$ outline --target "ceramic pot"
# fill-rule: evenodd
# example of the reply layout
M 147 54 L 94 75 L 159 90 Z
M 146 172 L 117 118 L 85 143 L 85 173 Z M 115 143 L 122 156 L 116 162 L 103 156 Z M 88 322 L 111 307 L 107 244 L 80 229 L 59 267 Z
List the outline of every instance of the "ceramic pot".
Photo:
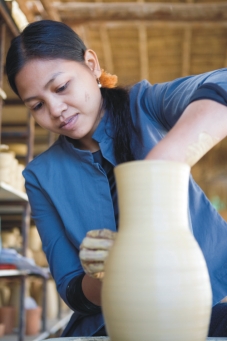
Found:
M 33 335 L 38 334 L 40 330 L 41 318 L 42 308 L 39 306 L 33 309 L 26 309 L 26 323 L 25 334 L 28 335 Z
M 30 247 L 32 251 L 37 251 L 42 249 L 42 243 L 38 232 L 36 226 L 31 226 L 29 230 L 28 241 L 29 247 Z
M 202 253 L 189 228 L 187 211 L 188 203 L 188 187 L 190 168 L 187 164 L 165 161 L 151 161 L 146 160 L 125 163 L 115 168 L 115 173 L 119 198 L 119 208 L 120 214 L 119 231 L 115 242 L 106 261 L 102 292 L 102 305 L 107 331 L 111 341 L 152 341 L 204 341 L 207 335 L 211 311 L 211 288 L 206 264 Z
M 7 167 L 6 169 L 4 168 L 5 169 L 0 169 L 0 181 L 7 182 L 5 183 L 10 183 L 11 178 L 10 175 L 10 171 Z
M 0 288 L 1 304 L 3 306 L 8 306 L 9 304 L 10 297 L 11 295 L 11 291 L 8 285 L 3 281 L 3 283 L 0 283 Z
M 47 300 L 46 304 L 47 308 L 47 318 L 52 319 L 53 319 L 57 318 L 58 312 L 58 295 L 56 287 L 56 285 L 53 279 L 48 279 L 47 284 L 47 289 L 46 287 L 47 293 Z
M 33 251 L 33 257 L 35 261 L 36 265 L 40 266 L 41 267 L 48 267 L 48 263 L 44 252 L 41 250 L 37 250 L 39 251 Z
M 4 248 L 11 248 L 15 247 L 17 240 L 16 242 L 16 237 L 13 232 L 9 231 L 2 231 L 1 234 L 2 244 Z
M 2 323 L 0 323 L 0 337 L 4 336 L 5 329 L 5 325 Z
M 19 323 L 20 305 L 21 286 L 21 282 L 16 280 L 12 282 L 11 282 L 10 286 L 10 290 L 11 292 L 9 302 L 9 306 L 11 306 L 15 307 L 15 315 L 14 326 L 17 327 L 18 327 Z
M 5 334 L 10 334 L 12 333 L 15 326 L 15 324 L 16 308 L 13 306 L 2 306 L 4 307 L 0 307 L 0 322 L 4 324 L 5 328 Z
M 13 161 L 15 157 L 15 153 L 11 151 L 12 152 L 7 151 L 5 152 L 0 152 L 0 166 L 1 166 L 0 168 L 9 167 L 11 167 L 12 161 Z

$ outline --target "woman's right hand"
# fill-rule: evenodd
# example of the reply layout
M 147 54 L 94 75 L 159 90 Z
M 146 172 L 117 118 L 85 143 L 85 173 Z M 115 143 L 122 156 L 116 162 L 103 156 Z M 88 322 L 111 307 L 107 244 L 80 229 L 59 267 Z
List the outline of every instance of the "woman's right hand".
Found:
M 94 278 L 102 279 L 104 275 L 104 267 L 106 258 L 108 257 L 109 251 L 113 244 L 115 239 L 116 233 L 108 229 L 99 229 L 97 230 L 92 230 L 87 233 L 80 246 L 80 250 L 79 255 L 81 263 L 86 274 Z

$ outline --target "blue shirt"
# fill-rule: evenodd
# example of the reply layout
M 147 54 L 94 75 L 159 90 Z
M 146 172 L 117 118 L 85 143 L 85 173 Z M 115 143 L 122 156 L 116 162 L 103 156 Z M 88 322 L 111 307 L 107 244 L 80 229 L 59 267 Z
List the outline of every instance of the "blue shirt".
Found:
M 80 245 L 88 230 L 106 228 L 116 231 L 114 209 L 108 179 L 105 172 L 99 163 L 95 163 L 92 152 L 76 149 L 65 136 L 60 136 L 58 140 L 46 151 L 30 162 L 23 173 L 26 180 L 26 188 L 31 206 L 32 215 L 41 237 L 43 248 L 48 260 L 51 272 L 55 280 L 60 295 L 67 304 L 66 289 L 70 280 L 83 272 L 78 255 Z M 130 105 L 133 122 L 141 132 L 142 138 L 142 144 L 132 135 L 132 145 L 136 159 L 141 160 L 165 135 L 174 125 L 188 105 L 190 98 L 198 86 L 206 82 L 215 83 L 227 91 L 227 69 L 222 69 L 196 76 L 190 76 L 165 83 L 152 85 L 145 80 L 134 85 L 130 91 Z M 227 224 L 216 211 L 197 184 L 191 178 L 189 185 L 189 217 L 193 233 L 200 246 L 205 257 L 210 277 L 213 294 L 213 304 L 218 303 L 227 293 Z M 93 139 L 98 142 L 103 157 L 116 167 L 116 162 L 113 150 L 113 128 L 106 112 L 93 135 Z M 93 335 L 104 323 L 102 315 L 98 314 L 84 317 L 80 320 L 81 314 L 75 312 L 69 325 L 75 324 L 71 335 L 78 336 L 86 336 Z

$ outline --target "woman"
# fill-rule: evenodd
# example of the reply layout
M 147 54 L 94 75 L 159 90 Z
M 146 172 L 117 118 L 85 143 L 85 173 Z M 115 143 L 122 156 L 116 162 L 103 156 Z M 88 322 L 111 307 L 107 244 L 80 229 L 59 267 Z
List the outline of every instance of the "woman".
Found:
M 117 196 L 113 171 L 114 166 L 125 161 L 147 159 L 166 159 L 186 162 L 191 166 L 227 134 L 227 69 L 218 70 L 196 76 L 192 76 L 161 84 L 151 85 L 145 80 L 127 89 L 115 87 L 116 77 L 105 73 L 101 69 L 95 52 L 87 48 L 78 36 L 67 26 L 62 23 L 45 20 L 28 25 L 20 35 L 13 40 L 7 55 L 6 68 L 9 82 L 12 88 L 29 109 L 38 124 L 44 128 L 60 135 L 58 140 L 46 151 L 34 159 L 26 168 L 24 175 L 33 218 L 39 231 L 52 274 L 56 282 L 58 292 L 74 313 L 63 334 L 65 336 L 77 336 L 106 335 L 100 302 L 101 281 L 96 278 L 103 270 L 103 262 L 113 241 L 118 222 Z M 226 246 L 227 224 L 218 214 L 198 186 L 190 178 L 189 193 L 189 217 L 192 231 L 202 250 L 208 266 L 213 294 L 213 305 L 222 309 L 226 304 L 218 304 L 227 294 L 227 278 L 226 274 L 227 252 Z M 217 335 L 219 326 L 211 321 L 210 335 Z M 92 241 L 97 241 L 93 251 L 88 252 Z M 100 252 L 100 241 L 102 241 L 104 252 Z

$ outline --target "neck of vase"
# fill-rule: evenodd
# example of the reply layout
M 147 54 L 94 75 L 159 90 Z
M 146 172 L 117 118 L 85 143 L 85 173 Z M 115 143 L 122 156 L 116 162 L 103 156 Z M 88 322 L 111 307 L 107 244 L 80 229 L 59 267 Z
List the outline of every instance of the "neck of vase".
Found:
M 138 161 L 128 162 L 120 165 L 115 168 L 115 173 L 118 193 L 120 220 L 120 225 L 131 230 L 135 228 L 139 229 L 142 224 L 144 228 L 150 229 L 151 225 L 162 231 L 168 229 L 175 229 L 184 227 L 188 229 L 188 216 L 187 212 L 188 202 L 188 187 L 190 168 L 187 164 L 169 161 L 155 160 Z

